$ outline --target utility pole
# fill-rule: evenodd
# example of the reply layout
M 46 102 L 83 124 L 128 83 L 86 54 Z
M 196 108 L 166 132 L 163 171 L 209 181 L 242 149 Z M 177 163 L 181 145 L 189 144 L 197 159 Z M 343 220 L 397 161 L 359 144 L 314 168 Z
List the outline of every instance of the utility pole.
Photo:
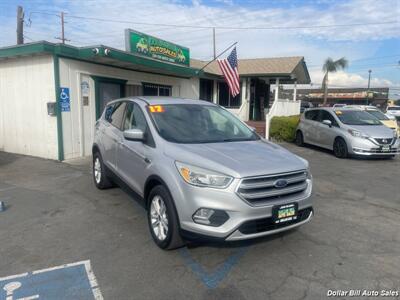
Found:
M 23 8 L 22 6 L 18 6 L 17 9 L 17 44 L 19 45 L 24 43 L 23 32 L 24 13 Z
M 62 26 L 61 37 L 62 43 L 65 44 L 65 39 L 64 24 L 64 12 L 61 12 L 61 28 Z
M 213 57 L 215 61 L 216 58 L 216 40 L 215 27 L 213 27 Z
M 369 104 L 370 88 L 370 84 L 371 74 L 372 70 L 370 70 L 372 69 L 368 70 L 369 75 L 368 80 L 367 96 L 367 105 Z
M 63 12 L 61 12 L 59 16 L 61 20 L 61 37 L 57 37 L 55 38 L 61 40 L 64 45 L 66 41 L 70 41 L 69 40 L 65 38 L 65 33 L 64 29 L 65 25 L 64 17 L 65 13 Z

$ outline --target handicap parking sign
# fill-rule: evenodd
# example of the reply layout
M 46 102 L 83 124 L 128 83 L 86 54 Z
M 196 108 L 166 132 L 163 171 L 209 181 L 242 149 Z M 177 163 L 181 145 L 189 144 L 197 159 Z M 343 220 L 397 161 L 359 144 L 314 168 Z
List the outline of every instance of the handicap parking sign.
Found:
M 90 265 L 90 261 L 79 262 L 27 273 L 0 278 L 0 300 L 34 300 L 32 299 L 50 300 L 54 299 L 61 300 L 82 299 L 99 300 L 103 299 L 95 277 Z
M 61 87 L 60 90 L 60 99 L 61 111 L 64 112 L 69 112 L 70 110 L 70 97 L 69 88 L 65 88 Z

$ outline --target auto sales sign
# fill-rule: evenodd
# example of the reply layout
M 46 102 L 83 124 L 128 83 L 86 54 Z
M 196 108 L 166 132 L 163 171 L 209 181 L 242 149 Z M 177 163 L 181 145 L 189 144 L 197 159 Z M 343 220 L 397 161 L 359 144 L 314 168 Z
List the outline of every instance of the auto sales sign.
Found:
M 125 35 L 126 49 L 127 51 L 135 54 L 152 58 L 158 60 L 166 62 L 189 66 L 190 60 L 190 56 L 189 49 L 161 39 L 136 31 L 129 29 L 125 29 Z

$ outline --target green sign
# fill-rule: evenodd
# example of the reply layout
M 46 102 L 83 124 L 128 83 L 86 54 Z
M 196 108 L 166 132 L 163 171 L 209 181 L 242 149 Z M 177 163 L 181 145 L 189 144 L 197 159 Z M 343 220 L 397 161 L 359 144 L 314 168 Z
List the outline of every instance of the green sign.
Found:
M 143 33 L 128 29 L 127 28 L 125 34 L 126 46 L 126 50 L 132 53 L 148 57 L 162 61 L 183 65 L 189 66 L 190 62 L 190 56 L 189 49 Z

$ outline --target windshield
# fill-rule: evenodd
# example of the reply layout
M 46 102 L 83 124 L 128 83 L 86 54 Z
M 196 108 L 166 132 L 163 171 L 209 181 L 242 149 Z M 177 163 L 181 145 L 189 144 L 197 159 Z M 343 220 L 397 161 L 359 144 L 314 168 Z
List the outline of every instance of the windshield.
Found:
M 149 106 L 148 110 L 153 119 L 159 134 L 168 141 L 178 143 L 208 143 L 225 142 L 246 141 L 257 140 L 261 138 L 239 120 L 227 111 L 217 106 L 205 105 L 183 104 L 168 104 L 166 105 L 157 105 Z
M 342 123 L 349 125 L 381 125 L 381 123 L 378 118 L 364 111 L 346 110 L 342 110 L 338 111 L 334 111 Z
M 377 118 L 377 119 L 385 121 L 386 120 L 390 120 L 385 114 L 380 111 L 376 110 L 368 110 L 366 111 Z
M 388 107 L 387 110 L 394 110 L 395 111 L 400 110 L 400 107 Z

